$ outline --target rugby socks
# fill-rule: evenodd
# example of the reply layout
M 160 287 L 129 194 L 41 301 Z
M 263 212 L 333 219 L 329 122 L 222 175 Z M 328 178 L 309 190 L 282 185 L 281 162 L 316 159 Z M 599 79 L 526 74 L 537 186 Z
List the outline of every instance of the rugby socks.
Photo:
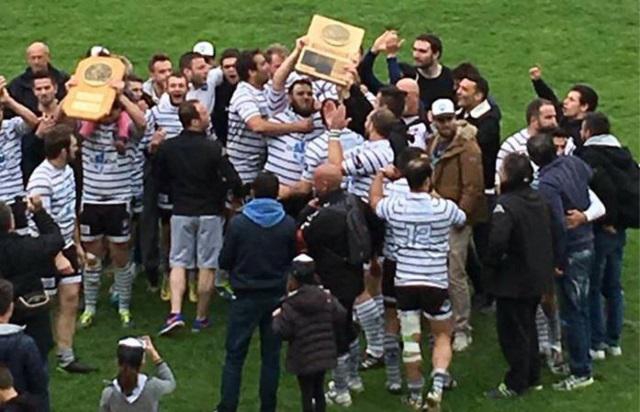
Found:
M 359 340 L 360 339 L 356 337 L 349 345 L 348 362 L 349 366 L 348 368 L 349 374 L 349 378 L 353 380 L 354 379 L 359 379 L 360 350 Z
M 102 269 L 102 264 L 98 259 L 98 262 L 92 265 L 85 265 L 83 280 L 85 307 L 85 312 L 95 314 L 100 286 L 100 280 Z
M 386 373 L 387 385 L 401 385 L 402 381 L 400 359 L 400 346 L 397 334 L 386 333 L 384 339 L 384 356 Z
M 122 268 L 115 268 L 114 278 L 115 278 L 114 288 L 119 298 L 119 310 L 129 310 L 131 298 L 134 276 L 130 261 Z
M 336 392 L 340 394 L 348 391 L 348 381 L 350 364 L 349 353 L 347 353 L 338 357 L 336 366 L 333 372 L 333 378 Z
M 536 325 L 538 336 L 539 348 L 539 352 L 545 354 L 549 353 L 550 349 L 549 331 L 549 327 L 548 323 L 547 318 L 541 306 L 539 304 L 536 313 Z
M 354 310 L 361 326 L 364 331 L 367 342 L 367 347 L 366 352 L 373 357 L 379 358 L 383 356 L 384 327 L 383 320 L 378 309 L 378 305 L 373 298 L 359 304 L 354 305 Z
M 433 391 L 438 393 L 442 393 L 446 384 L 450 379 L 448 372 L 446 370 L 438 368 L 433 370 L 432 374 L 433 382 L 432 387 Z
M 379 312 L 379 315 L 383 320 L 384 323 L 384 298 L 382 294 L 381 294 L 373 297 L 372 297 L 376 304 L 376 306 Z
M 409 393 L 410 397 L 415 399 L 420 398 L 422 398 L 422 393 L 424 385 L 424 379 L 425 378 L 421 377 L 419 379 L 407 382 L 407 386 Z
M 73 348 L 59 348 L 57 353 L 58 361 L 59 365 L 64 368 L 65 367 L 72 363 L 75 359 Z

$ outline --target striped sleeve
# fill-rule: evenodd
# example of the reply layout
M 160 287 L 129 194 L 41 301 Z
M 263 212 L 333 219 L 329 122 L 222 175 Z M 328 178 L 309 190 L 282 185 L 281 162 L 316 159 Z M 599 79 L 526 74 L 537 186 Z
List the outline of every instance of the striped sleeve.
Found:
M 393 200 L 393 197 L 385 197 L 377 203 L 375 212 L 378 217 L 385 220 L 390 220 L 390 212 Z
M 273 116 L 286 110 L 288 103 L 287 95 L 286 90 L 276 91 L 270 86 L 267 90 L 267 100 L 269 113 Z
M 16 139 L 20 138 L 26 134 L 30 132 L 30 128 L 24 120 L 20 117 L 17 116 L 8 120 L 10 129 L 13 129 L 14 133 L 9 133 L 9 135 Z
M 248 94 L 244 96 L 239 96 L 237 100 L 233 102 L 233 103 L 238 114 L 245 123 L 250 119 L 256 116 L 261 116 L 260 108 L 256 101 Z
M 365 149 L 348 157 L 343 161 L 342 166 L 348 176 L 367 176 L 375 174 L 380 169 L 386 166 L 394 160 L 389 161 L 381 150 L 379 153 L 378 151 Z
M 449 200 L 446 200 L 447 206 L 450 210 L 450 220 L 452 225 L 457 226 L 462 226 L 466 221 L 466 216 L 465 212 L 461 209 L 453 202 Z

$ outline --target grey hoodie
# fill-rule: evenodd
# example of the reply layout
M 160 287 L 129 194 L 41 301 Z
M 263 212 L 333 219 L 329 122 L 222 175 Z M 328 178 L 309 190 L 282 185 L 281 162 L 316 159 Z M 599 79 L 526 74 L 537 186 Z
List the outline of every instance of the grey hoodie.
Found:
M 116 380 L 112 382 L 103 390 L 100 405 L 99 412 L 158 412 L 159 402 L 161 397 L 174 391 L 176 386 L 175 377 L 166 362 L 161 362 L 157 367 L 156 376 L 148 378 L 145 374 L 139 374 L 138 379 L 138 385 L 130 396 L 125 396 L 122 392 Z

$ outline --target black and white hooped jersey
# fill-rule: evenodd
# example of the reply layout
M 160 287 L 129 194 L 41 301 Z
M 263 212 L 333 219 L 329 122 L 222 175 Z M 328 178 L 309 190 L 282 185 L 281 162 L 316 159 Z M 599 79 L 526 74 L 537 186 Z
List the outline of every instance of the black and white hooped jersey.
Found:
M 21 150 L 22 137 L 30 132 L 30 128 L 22 118 L 18 117 L 8 119 L 4 119 L 0 125 L 0 201 L 10 204 L 14 202 L 15 198 L 24 195 L 24 188 L 21 164 L 22 157 Z
M 295 184 L 301 179 L 304 168 L 306 147 L 324 132 L 324 128 L 320 114 L 316 112 L 312 116 L 314 126 L 312 131 L 308 133 L 291 133 L 267 138 L 267 161 L 265 166 L 265 170 L 272 172 L 278 177 L 280 184 L 290 186 Z M 304 119 L 303 117 L 295 113 L 290 106 L 286 111 L 277 114 L 269 121 L 280 123 L 293 123 Z
M 59 227 L 65 242 L 65 247 L 73 244 L 74 233 L 76 221 L 76 187 L 74 173 L 72 169 L 69 165 L 59 168 L 50 163 L 49 160 L 44 160 L 33 172 L 29 179 L 27 187 L 28 196 L 39 195 L 42 200 L 44 208 L 56 223 Z M 37 228 L 32 220 L 30 220 L 30 229 L 37 234 Z
M 448 268 L 449 234 L 452 227 L 464 224 L 466 217 L 465 213 L 451 200 L 435 198 L 426 193 L 417 193 L 411 192 L 401 196 L 393 196 L 382 199 L 376 206 L 376 214 L 385 221 L 392 231 L 393 243 L 395 251 L 396 264 L 395 286 L 427 286 L 444 289 L 448 289 Z
M 82 146 L 83 179 L 82 192 L 82 203 L 105 204 L 129 203 L 132 198 L 132 176 L 134 172 L 134 154 L 133 145 L 139 143 L 134 139 L 129 139 L 125 153 L 119 154 L 116 150 L 114 144 L 117 127 L 116 123 L 110 124 L 98 124 L 91 136 L 83 139 Z M 133 125 L 129 135 L 133 136 L 135 132 Z

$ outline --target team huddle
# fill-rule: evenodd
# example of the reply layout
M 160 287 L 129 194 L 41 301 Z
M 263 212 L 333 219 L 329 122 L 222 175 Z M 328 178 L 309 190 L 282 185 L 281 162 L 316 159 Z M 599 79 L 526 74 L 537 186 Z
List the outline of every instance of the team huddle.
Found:
M 390 29 L 352 61 L 346 87 L 303 75 L 293 69 L 308 39 L 298 38 L 292 51 L 277 43 L 264 51 L 225 49 L 218 58 L 212 43 L 200 42 L 180 57 L 177 70 L 167 54 L 154 54 L 148 62 L 149 80 L 141 79 L 127 58 L 95 45 L 85 55 L 118 58 L 128 67 L 124 79 L 108 83 L 117 93 L 111 112 L 97 122 L 67 117 L 61 106 L 67 91 L 79 82 L 51 65 L 49 47 L 35 42 L 26 49 L 28 69 L 10 82 L 0 75 L 0 249 L 0 275 L 13 284 L 0 284 L 0 342 L 24 333 L 32 338 L 41 375 L 50 349 L 56 344 L 59 371 L 88 374 L 96 369 L 80 361 L 73 350 L 76 329 L 94 326 L 102 279 L 107 271 L 114 276 L 108 293 L 124 329 L 131 328 L 136 316 L 131 288 L 138 273 L 145 273 L 149 291 L 170 305 L 157 335 L 170 336 L 190 323 L 193 334 L 210 327 L 210 301 L 216 292 L 229 302 L 226 353 L 217 412 L 238 409 L 242 368 L 254 329 L 259 328 L 261 342 L 260 403 L 263 411 L 276 411 L 281 340 L 289 341 L 286 369 L 299 377 L 303 411 L 324 411 L 328 403 L 348 408 L 365 388 L 359 373 L 384 366 L 387 389 L 412 410 L 440 411 L 444 393 L 458 384 L 448 370 L 454 354 L 473 345 L 472 308 L 495 315 L 500 347 L 510 367 L 502 383 L 485 394 L 494 399 L 512 398 L 539 389 L 542 363 L 561 378 L 552 388 L 566 392 L 593 384 L 592 361 L 621 355 L 623 296 L 620 282 L 626 228 L 638 228 L 638 164 L 612 133 L 607 115 L 596 111 L 599 96 L 591 87 L 578 83 L 561 102 L 534 66 L 529 73 L 536 96 L 525 109 L 526 126 L 501 143 L 501 110 L 477 67 L 465 62 L 452 69 L 442 65 L 443 43 L 433 34 L 420 34 L 413 43 L 413 65 L 397 59 L 403 40 Z M 160 397 L 176 388 L 174 376 L 148 339 L 126 338 L 118 343 L 119 374 L 102 394 L 101 411 L 156 411 Z M 46 375 L 35 379 L 15 379 L 17 394 L 32 393 L 39 411 L 50 410 Z M 159 370 L 153 378 L 139 373 L 145 350 Z M 389 81 L 377 78 L 373 64 L 380 53 L 385 55 Z M 198 305 L 193 321 L 183 317 L 184 297 Z M 23 374 L 17 359 L 0 359 L 14 376 Z M 430 351 L 432 366 L 426 380 L 422 356 Z M 51 323 L 47 306 L 54 299 L 58 307 Z M 0 390 L 6 380 L 0 367 Z M 331 380 L 325 385 L 325 372 L 331 370 Z

